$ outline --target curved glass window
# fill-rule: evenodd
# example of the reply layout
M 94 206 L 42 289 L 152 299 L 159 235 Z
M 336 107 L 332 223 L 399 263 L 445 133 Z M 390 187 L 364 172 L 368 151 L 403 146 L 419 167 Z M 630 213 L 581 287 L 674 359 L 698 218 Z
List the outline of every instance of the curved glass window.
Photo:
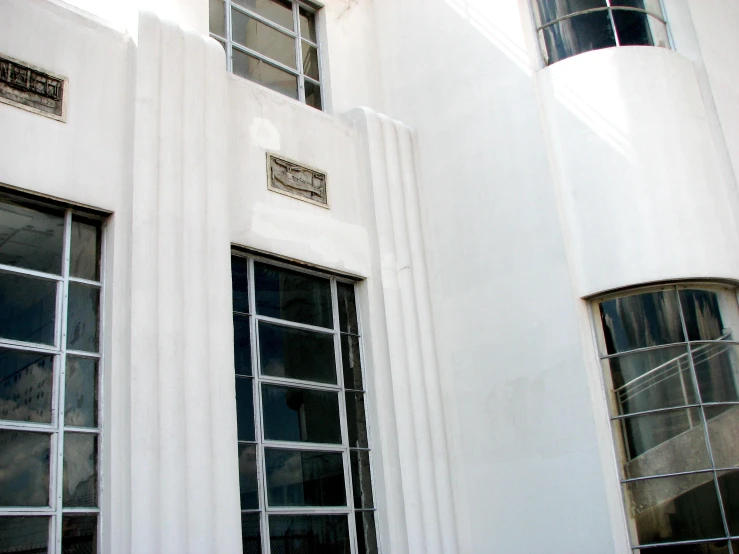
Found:
M 587 51 L 616 46 L 639 45 L 669 47 L 669 43 L 665 21 L 659 0 L 534 0 L 534 7 L 540 44 L 547 65 Z
M 621 481 L 634 551 L 666 554 L 715 552 L 738 554 L 739 524 L 739 333 L 739 310 L 735 291 L 720 287 L 680 285 L 638 290 L 632 293 L 600 300 L 595 304 L 595 314 L 599 322 L 600 355 L 614 439 L 620 457 Z

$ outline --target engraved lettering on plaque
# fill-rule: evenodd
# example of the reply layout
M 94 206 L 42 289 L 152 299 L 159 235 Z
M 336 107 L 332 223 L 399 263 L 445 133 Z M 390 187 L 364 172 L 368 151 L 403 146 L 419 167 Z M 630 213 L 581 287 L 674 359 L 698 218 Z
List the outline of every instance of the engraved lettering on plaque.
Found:
M 65 121 L 64 100 L 65 79 L 51 74 L 24 63 L 0 54 L 0 102 L 8 104 L 62 121 Z
M 283 158 L 268 153 L 267 157 L 268 169 L 268 189 L 283 194 L 328 208 L 327 185 L 327 177 L 325 173 L 309 168 Z

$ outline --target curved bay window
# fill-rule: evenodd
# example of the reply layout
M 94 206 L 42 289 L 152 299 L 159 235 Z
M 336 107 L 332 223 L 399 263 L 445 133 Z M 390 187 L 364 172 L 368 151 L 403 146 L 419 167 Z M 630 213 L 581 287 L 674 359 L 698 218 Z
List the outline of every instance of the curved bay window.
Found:
M 622 487 L 634 551 L 646 554 L 739 554 L 739 334 L 739 312 L 735 288 L 678 285 L 647 289 L 598 301 L 593 309 L 600 322 L 599 336 L 601 357 L 615 442 L 620 455 Z
M 540 45 L 547 65 L 584 52 L 610 47 L 634 45 L 669 47 L 669 43 L 665 20 L 659 0 L 533 0 Z

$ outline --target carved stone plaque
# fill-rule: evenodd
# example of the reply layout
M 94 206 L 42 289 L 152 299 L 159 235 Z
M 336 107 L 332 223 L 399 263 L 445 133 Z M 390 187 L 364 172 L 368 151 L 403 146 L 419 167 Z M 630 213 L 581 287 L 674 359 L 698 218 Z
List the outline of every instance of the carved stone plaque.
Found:
M 327 183 L 327 177 L 325 173 L 303 166 L 289 160 L 267 153 L 268 173 L 268 189 L 283 194 L 328 208 Z
M 65 121 L 64 105 L 65 79 L 0 54 L 0 101 L 14 106 L 62 121 Z

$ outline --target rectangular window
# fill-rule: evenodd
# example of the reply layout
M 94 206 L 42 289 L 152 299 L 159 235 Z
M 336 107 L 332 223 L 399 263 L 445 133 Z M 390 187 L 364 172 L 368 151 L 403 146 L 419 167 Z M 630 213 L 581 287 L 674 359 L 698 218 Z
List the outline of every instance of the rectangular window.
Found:
M 102 287 L 100 261 L 102 221 L 99 217 L 72 209 L 0 196 L 0 552 L 47 553 L 97 552 L 99 548 L 100 511 L 99 460 L 101 429 L 99 394 L 101 383 L 101 336 L 99 328 Z
M 316 7 L 307 3 L 291 0 L 210 0 L 210 35 L 222 45 L 227 56 L 228 70 L 236 74 L 321 110 L 323 109 L 320 69 L 320 51 L 316 29 Z
M 235 374 L 243 553 L 377 554 L 377 544 L 371 471 L 371 453 L 365 413 L 365 383 L 361 351 L 361 340 L 353 282 L 253 257 L 234 251 L 232 261 Z

